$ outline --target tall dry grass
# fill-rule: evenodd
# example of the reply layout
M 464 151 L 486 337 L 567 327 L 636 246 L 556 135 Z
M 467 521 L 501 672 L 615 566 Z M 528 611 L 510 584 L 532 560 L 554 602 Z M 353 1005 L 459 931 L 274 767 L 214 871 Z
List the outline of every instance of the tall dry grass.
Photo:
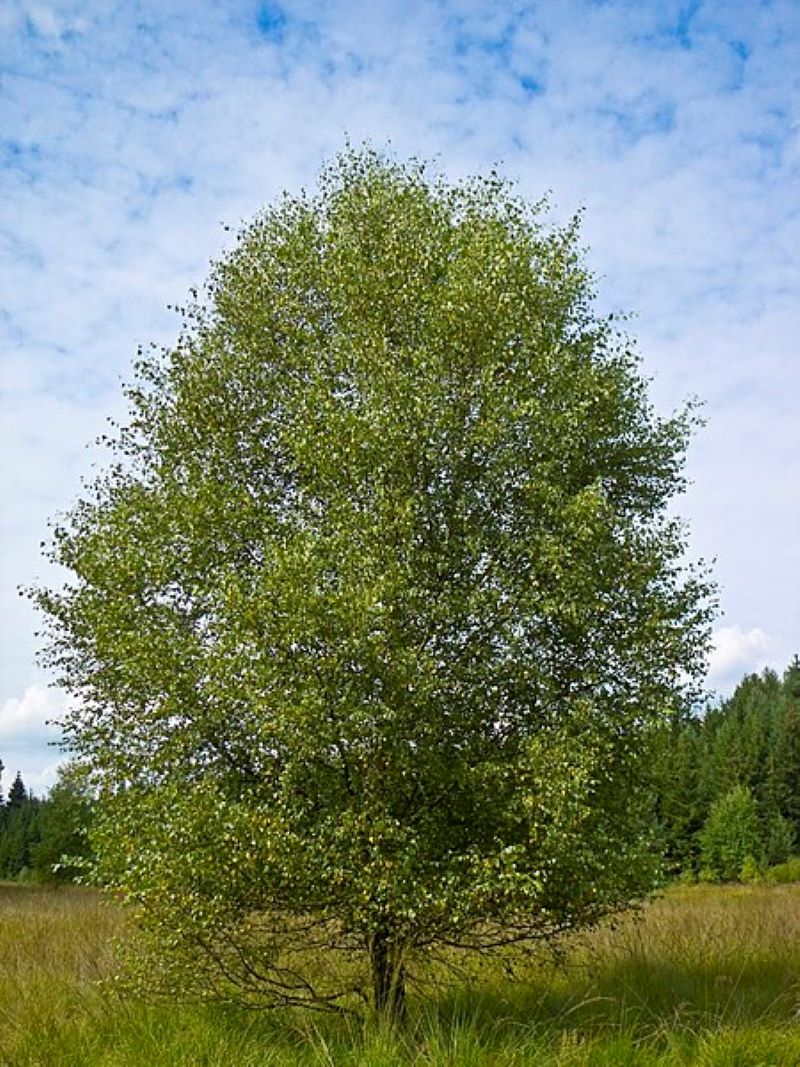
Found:
M 125 933 L 123 916 L 88 890 L 0 887 L 0 1064 L 16 1067 L 86 1067 L 231 1065 L 358 1065 L 380 1067 L 411 1064 L 487 1067 L 497 1065 L 549 1067 L 697 1064 L 701 1067 L 796 1067 L 800 1062 L 800 885 L 676 888 L 646 907 L 638 920 L 634 916 L 571 941 L 560 964 L 543 959 L 526 966 L 515 982 L 498 965 L 470 966 L 461 983 L 450 990 L 423 985 L 412 1002 L 409 1024 L 402 1033 L 295 1013 L 245 1016 L 206 1006 L 152 1005 L 120 999 L 96 981 L 113 970 L 112 939 Z

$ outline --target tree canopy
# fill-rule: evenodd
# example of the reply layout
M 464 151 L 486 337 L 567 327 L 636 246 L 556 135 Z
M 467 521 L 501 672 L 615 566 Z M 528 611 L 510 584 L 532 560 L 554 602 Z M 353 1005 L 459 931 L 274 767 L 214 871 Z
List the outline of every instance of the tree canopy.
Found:
M 74 575 L 66 588 L 35 593 L 49 620 L 49 660 L 79 698 L 67 723 L 68 743 L 92 769 L 101 800 L 95 833 L 99 876 L 139 906 L 143 925 L 156 942 L 164 980 L 233 1000 L 348 1008 L 360 991 L 380 1008 L 401 1011 L 404 970 L 419 953 L 531 942 L 588 923 L 629 904 L 652 886 L 654 855 L 648 829 L 648 739 L 698 675 L 707 633 L 710 590 L 703 574 L 684 568 L 685 533 L 666 507 L 682 486 L 682 463 L 694 416 L 690 408 L 666 419 L 653 413 L 634 347 L 614 319 L 598 317 L 575 220 L 559 229 L 495 175 L 452 185 L 427 170 L 365 150 L 345 153 L 323 172 L 316 192 L 282 198 L 248 225 L 183 312 L 184 326 L 175 347 L 142 354 L 130 392 L 130 418 L 112 443 L 116 458 L 54 532 L 52 555 Z M 308 952 L 324 943 L 353 961 L 352 977 L 308 972 Z

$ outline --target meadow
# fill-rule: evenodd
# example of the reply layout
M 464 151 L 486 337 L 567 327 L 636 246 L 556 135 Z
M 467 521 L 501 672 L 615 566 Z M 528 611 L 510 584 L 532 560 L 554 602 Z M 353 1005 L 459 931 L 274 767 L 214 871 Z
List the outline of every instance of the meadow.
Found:
M 636 916 L 573 939 L 560 961 L 539 959 L 512 982 L 499 966 L 482 966 L 456 987 L 414 995 L 404 1030 L 392 1034 L 379 1026 L 299 1013 L 238 1013 L 209 1005 L 149 1004 L 122 997 L 99 980 L 113 972 L 113 938 L 124 935 L 124 917 L 90 890 L 0 885 L 0 1064 L 12 1067 L 89 1067 L 267 1065 L 392 1067 L 407 1064 L 463 1067 L 614 1065 L 702 1065 L 708 1067 L 795 1067 L 800 1063 L 800 883 L 785 885 L 672 887 Z

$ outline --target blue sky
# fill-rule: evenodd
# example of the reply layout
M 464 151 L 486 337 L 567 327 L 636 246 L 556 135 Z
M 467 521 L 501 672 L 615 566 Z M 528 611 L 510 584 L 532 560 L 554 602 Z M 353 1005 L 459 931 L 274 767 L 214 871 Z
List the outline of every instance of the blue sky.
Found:
M 603 308 L 630 311 L 657 407 L 666 413 L 692 393 L 704 399 L 708 423 L 689 453 L 691 487 L 677 508 L 692 524 L 692 554 L 714 559 L 722 600 L 708 684 L 724 693 L 744 670 L 784 666 L 800 646 L 800 301 L 800 7 L 794 1 L 548 0 L 526 3 L 465 0 L 226 2 L 27 3 L 6 0 L 0 11 L 0 98 L 2 437 L 0 758 L 38 790 L 50 783 L 60 754 L 45 745 L 58 731 L 45 725 L 64 705 L 35 661 L 37 619 L 15 588 L 34 579 L 58 580 L 38 555 L 48 518 L 69 505 L 97 455 L 87 444 L 124 411 L 119 383 L 128 378 L 137 345 L 174 339 L 178 322 L 165 305 L 180 302 L 231 238 L 221 224 L 237 225 L 282 191 L 312 184 L 319 165 L 350 138 L 429 158 L 452 178 L 498 165 L 529 198 L 551 190 L 556 221 L 585 208 L 584 236 Z

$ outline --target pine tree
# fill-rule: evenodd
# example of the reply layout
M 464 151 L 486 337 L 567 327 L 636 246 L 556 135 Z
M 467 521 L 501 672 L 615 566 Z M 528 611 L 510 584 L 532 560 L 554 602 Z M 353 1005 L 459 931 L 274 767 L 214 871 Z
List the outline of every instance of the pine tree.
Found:
M 676 873 L 694 868 L 699 847 L 697 837 L 704 823 L 707 810 L 703 803 L 700 788 L 700 777 L 702 758 L 702 721 L 692 714 L 681 713 L 674 718 L 670 729 L 663 731 L 657 751 L 655 777 L 657 819 L 663 843 L 667 872 Z
M 656 806 L 669 870 L 686 869 L 696 859 L 700 828 L 705 827 L 723 799 L 744 789 L 754 804 L 759 834 L 758 857 L 771 864 L 783 861 L 800 841 L 800 661 L 796 658 L 781 678 L 772 670 L 744 677 L 730 698 L 701 715 L 684 713 L 675 720 L 670 735 L 662 735 L 655 776 L 657 787 Z
M 790 823 L 794 832 L 796 842 L 800 844 L 800 663 L 796 656 L 794 661 L 787 669 L 784 675 L 781 693 L 773 720 L 770 744 L 771 782 L 773 805 Z
M 8 811 L 10 812 L 22 807 L 28 802 L 29 796 L 19 771 L 18 771 L 10 789 L 6 805 Z
M 41 803 L 37 798 L 28 796 L 26 791 L 23 799 L 17 789 L 12 802 L 13 786 L 6 809 L 6 820 L 3 832 L 0 836 L 0 877 L 15 878 L 30 872 L 33 867 L 33 852 L 39 840 L 40 833 L 39 816 Z

